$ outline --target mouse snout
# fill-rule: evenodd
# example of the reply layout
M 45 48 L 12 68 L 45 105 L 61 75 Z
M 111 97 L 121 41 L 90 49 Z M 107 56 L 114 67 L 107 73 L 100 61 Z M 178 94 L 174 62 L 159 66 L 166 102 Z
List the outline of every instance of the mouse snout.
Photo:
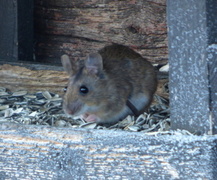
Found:
M 81 111 L 83 105 L 82 102 L 81 102 L 78 100 L 77 100 L 73 102 L 64 102 L 63 104 L 63 108 L 66 114 L 72 115 L 76 115 L 79 114 L 80 110 Z

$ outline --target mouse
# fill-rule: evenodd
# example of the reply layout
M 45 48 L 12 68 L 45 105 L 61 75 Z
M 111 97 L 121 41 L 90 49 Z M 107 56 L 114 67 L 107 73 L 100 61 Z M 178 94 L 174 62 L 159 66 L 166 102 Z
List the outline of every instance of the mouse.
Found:
M 111 44 L 95 52 L 88 54 L 86 58 L 74 62 L 69 56 L 65 54 L 61 56 L 61 61 L 64 69 L 69 76 L 67 88 L 63 100 L 63 108 L 64 112 L 72 117 L 80 116 L 87 122 L 95 122 L 100 125 L 111 126 L 129 115 L 133 115 L 137 116 L 147 111 L 151 103 L 157 87 L 157 78 L 155 70 L 152 64 L 138 53 L 132 49 L 126 46 L 117 44 Z

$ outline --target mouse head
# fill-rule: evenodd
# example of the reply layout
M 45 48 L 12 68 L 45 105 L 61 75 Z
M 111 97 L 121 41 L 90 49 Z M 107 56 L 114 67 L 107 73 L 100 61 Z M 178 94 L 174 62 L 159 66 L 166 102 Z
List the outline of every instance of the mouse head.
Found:
M 80 115 L 84 113 L 93 113 L 99 110 L 107 96 L 106 93 L 105 88 L 107 85 L 107 77 L 103 69 L 103 63 L 101 55 L 97 53 L 92 53 L 85 60 L 81 60 L 77 62 L 73 62 L 66 54 L 61 57 L 62 64 L 65 70 L 69 75 L 69 80 L 67 89 L 64 97 L 63 108 L 66 113 L 71 115 L 76 116 Z

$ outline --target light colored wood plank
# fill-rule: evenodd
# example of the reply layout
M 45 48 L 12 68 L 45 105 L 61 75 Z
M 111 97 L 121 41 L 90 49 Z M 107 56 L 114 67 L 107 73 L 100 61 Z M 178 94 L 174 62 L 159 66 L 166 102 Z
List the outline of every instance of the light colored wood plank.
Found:
M 175 135 L 148 136 L 141 133 L 124 132 L 123 131 L 74 129 L 64 128 L 54 128 L 42 126 L 23 126 L 15 124 L 0 124 L 0 176 L 5 179 L 9 178 L 26 179 L 89 179 L 201 179 L 206 179 L 211 180 L 216 172 L 215 168 L 216 154 L 215 152 L 217 136 L 204 137 L 194 136 Z
M 68 79 L 68 75 L 63 71 L 49 70 L 31 70 L 24 67 L 17 66 L 13 66 L 8 64 L 5 64 L 0 66 L 0 86 L 6 87 L 12 91 L 23 90 L 27 90 L 30 92 L 34 92 L 48 90 L 55 93 L 62 94 L 63 94 L 63 89 L 67 84 Z
M 48 91 L 62 95 L 64 94 L 63 89 L 67 86 L 68 76 L 65 72 L 61 70 L 62 68 L 54 66 L 39 65 L 33 64 L 21 65 L 27 67 L 22 67 L 17 64 L 18 65 L 2 64 L 4 65 L 0 65 L 0 86 L 6 87 L 7 88 L 13 92 L 19 90 L 26 90 L 30 93 L 34 93 L 38 91 L 43 91 L 48 90 Z M 168 82 L 168 79 L 159 79 L 157 94 L 166 97 L 168 97 L 168 93 L 166 91 L 165 93 L 164 84 Z M 34 68 L 36 70 L 31 70 Z

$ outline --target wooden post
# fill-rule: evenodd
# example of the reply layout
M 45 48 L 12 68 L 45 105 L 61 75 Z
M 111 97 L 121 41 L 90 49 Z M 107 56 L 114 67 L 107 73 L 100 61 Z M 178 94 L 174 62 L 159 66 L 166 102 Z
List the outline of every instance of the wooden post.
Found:
M 0 31 L 0 60 L 7 60 L 11 61 L 24 60 L 32 60 L 33 58 L 33 1 L 29 0 L 14 0 L 16 1 L 1 0 L 0 3 L 0 20 L 1 24 Z
M 216 10 L 217 5 L 217 1 L 215 0 L 208 0 L 207 3 L 207 19 L 208 29 L 207 29 L 209 34 L 208 39 L 208 43 L 209 45 L 207 49 L 208 54 L 207 59 L 208 63 L 209 77 L 210 87 L 209 85 L 210 91 L 210 96 L 211 100 L 210 104 L 211 108 L 211 114 L 212 128 L 213 134 L 217 134 L 217 19 L 216 21 L 217 13 L 217 8 Z
M 17 14 L 17 10 L 16 6 L 13 1 L 3 0 L 1 1 L 0 2 L 0 20 L 1 24 L 0 29 L 0 60 L 7 60 L 11 59 L 12 60 L 17 59 L 17 48 L 16 44 L 17 34 L 15 30 L 17 29 L 16 22 L 16 18 L 15 14 Z
M 209 46 L 207 50 L 208 50 L 208 58 L 207 56 L 208 62 L 209 75 L 210 89 L 210 99 L 211 97 L 210 108 L 211 112 L 210 116 L 212 124 L 212 129 L 213 134 L 217 134 L 217 44 L 213 44 Z
M 172 129 L 185 129 L 198 134 L 216 133 L 217 130 L 216 125 L 216 108 L 216 100 L 213 104 L 213 112 L 211 113 L 210 108 L 211 103 L 216 99 L 216 82 L 210 78 L 216 77 L 217 72 L 215 67 L 216 65 L 216 61 L 213 55 L 211 59 L 208 53 L 208 46 L 216 42 L 217 26 L 216 16 L 217 14 L 217 1 L 213 0 L 167 0 L 167 10 L 169 46 L 170 79 L 170 93 L 171 111 Z M 213 117 L 209 115 L 213 113 Z
M 26 60 L 31 61 L 33 58 L 33 31 L 34 33 L 33 26 L 33 5 L 34 1 L 30 0 L 17 0 L 18 10 L 18 52 L 18 59 L 21 60 Z

